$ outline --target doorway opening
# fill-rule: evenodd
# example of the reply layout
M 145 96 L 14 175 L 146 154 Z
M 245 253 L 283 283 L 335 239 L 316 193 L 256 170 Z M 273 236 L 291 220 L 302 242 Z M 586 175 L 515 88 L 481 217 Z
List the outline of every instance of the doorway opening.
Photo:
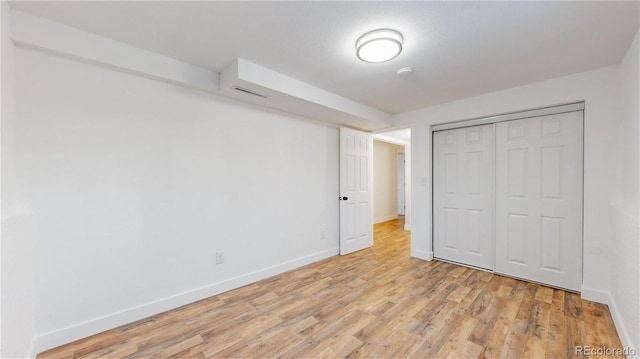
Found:
M 410 231 L 411 225 L 411 152 L 410 146 L 411 142 L 411 128 L 402 128 L 372 134 L 374 141 L 373 166 L 373 215 L 374 224 L 390 221 L 397 221 L 405 231 Z

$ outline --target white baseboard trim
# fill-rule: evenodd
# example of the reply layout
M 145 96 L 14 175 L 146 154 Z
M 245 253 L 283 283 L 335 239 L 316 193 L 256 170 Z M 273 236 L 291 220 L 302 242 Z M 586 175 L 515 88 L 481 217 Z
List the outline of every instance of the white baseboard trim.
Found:
M 411 225 L 406 225 L 405 223 L 404 230 L 407 231 L 411 231 Z
M 396 219 L 398 218 L 398 215 L 396 213 L 395 215 L 391 215 L 377 218 L 374 219 L 374 224 L 380 223 Z
M 594 289 L 582 286 L 581 289 L 581 298 L 586 300 L 609 305 L 611 298 L 609 292 Z
M 622 319 L 621 314 L 618 310 L 615 302 L 610 295 L 610 303 L 608 304 L 611 315 L 615 326 L 620 338 L 623 348 L 627 347 L 631 348 L 635 350 L 635 355 L 631 356 L 628 356 L 628 358 L 640 358 L 640 342 L 634 343 L 631 338 L 628 331 L 627 327 Z
M 433 260 L 433 252 L 428 251 L 416 250 L 412 250 L 411 254 L 411 258 L 412 257 L 429 261 Z
M 339 246 L 329 249 L 235 277 L 201 287 L 140 305 L 132 308 L 93 319 L 39 335 L 34 340 L 31 351 L 35 355 L 40 352 L 126 324 L 209 297 L 250 284 L 269 277 L 339 254 Z
M 588 300 L 608 305 L 610 313 L 622 344 L 623 348 L 630 348 L 635 350 L 635 355 L 627 357 L 629 358 L 640 358 L 640 343 L 634 343 L 631 339 L 631 337 L 613 298 L 609 292 L 583 287 L 581 294 L 582 299 Z
M 27 356 L 25 357 L 29 358 L 33 358 L 35 359 L 37 354 L 36 349 L 36 345 L 37 337 L 33 337 L 29 346 Z

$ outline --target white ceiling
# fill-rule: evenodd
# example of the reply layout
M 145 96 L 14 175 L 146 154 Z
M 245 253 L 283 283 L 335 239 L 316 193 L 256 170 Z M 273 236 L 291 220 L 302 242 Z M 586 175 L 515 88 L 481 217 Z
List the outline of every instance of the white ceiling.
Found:
M 480 94 L 619 63 L 627 50 L 640 24 L 640 2 L 282 2 L 187 2 L 183 1 L 141 2 L 110 1 L 102 2 L 47 2 L 11 2 L 12 7 L 49 19 L 220 72 L 239 57 L 326 90 L 392 114 L 399 113 Z M 404 50 L 400 56 L 384 64 L 365 64 L 355 57 L 354 44 L 358 36 L 367 31 L 383 27 L 398 29 L 405 37 Z M 394 74 L 397 69 L 408 66 L 415 68 L 412 76 L 402 79 Z

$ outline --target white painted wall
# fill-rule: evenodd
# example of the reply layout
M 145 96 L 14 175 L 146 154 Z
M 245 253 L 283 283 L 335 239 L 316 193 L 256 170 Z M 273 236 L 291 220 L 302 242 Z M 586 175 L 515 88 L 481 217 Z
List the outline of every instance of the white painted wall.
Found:
M 23 358 L 30 355 L 35 333 L 35 259 L 33 237 L 33 216 L 23 210 L 19 202 L 16 178 L 16 123 L 14 61 L 14 46 L 10 38 L 10 27 L 9 4 L 3 0 L 0 4 L 1 26 L 1 58 L 0 62 L 1 72 L 1 190 L 1 225 L 0 244 L 1 300 L 0 309 L 1 315 L 0 358 Z
M 623 101 L 623 171 L 623 184 L 624 198 L 637 212 L 640 201 L 640 121 L 639 117 L 640 107 L 639 103 L 640 99 L 640 93 L 639 88 L 640 76 L 639 67 L 640 59 L 639 52 L 640 46 L 638 32 L 621 65 L 621 75 L 622 91 L 621 98 Z
M 621 67 L 617 65 L 483 95 L 401 114 L 394 116 L 394 126 L 410 125 L 412 129 L 412 176 L 413 186 L 412 205 L 414 222 L 412 226 L 412 256 L 428 259 L 432 259 L 431 214 L 431 125 L 441 123 L 506 113 L 578 101 L 585 101 L 585 135 L 584 220 L 584 267 L 582 292 L 583 298 L 603 302 L 610 302 L 612 267 L 612 260 L 619 260 L 612 248 L 611 238 L 615 228 L 608 213 L 610 204 L 617 200 L 622 182 L 623 161 L 622 128 L 621 93 L 628 91 L 620 87 L 620 76 Z M 622 248 L 634 247 L 634 243 L 622 243 Z M 637 250 L 633 266 L 637 267 Z M 628 273 L 613 273 L 618 276 Z
M 378 223 L 397 218 L 397 153 L 404 152 L 404 147 L 382 141 L 374 140 L 373 167 L 373 201 L 374 223 Z
M 626 55 L 621 66 L 620 81 L 622 86 L 621 101 L 622 131 L 621 135 L 622 155 L 622 183 L 618 201 L 611 208 L 611 216 L 613 223 L 613 232 L 611 238 L 611 299 L 609 304 L 613 311 L 619 313 L 616 319 L 619 334 L 623 339 L 623 343 L 636 349 L 637 357 L 640 357 L 640 267 L 639 263 L 640 255 L 640 221 L 639 217 L 640 197 L 639 169 L 640 139 L 640 93 L 639 89 L 640 77 L 639 35 L 637 33 L 635 39 Z
M 338 130 L 277 112 L 249 106 L 230 100 L 29 49 L 17 48 L 16 55 L 18 128 L 18 178 L 25 207 L 34 213 L 37 260 L 37 350 L 41 350 L 269 276 L 338 253 Z M 226 264 L 215 265 L 215 252 L 225 251 Z M 320 232 L 325 231 L 327 239 L 321 240 Z

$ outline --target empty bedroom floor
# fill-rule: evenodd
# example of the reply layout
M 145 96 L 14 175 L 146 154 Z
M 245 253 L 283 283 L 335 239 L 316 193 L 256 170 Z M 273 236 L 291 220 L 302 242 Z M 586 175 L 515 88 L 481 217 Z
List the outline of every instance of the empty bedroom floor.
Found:
M 582 357 L 575 346 L 622 348 L 607 306 L 582 300 L 579 295 L 485 272 L 438 261 L 425 261 L 409 257 L 409 232 L 404 231 L 401 219 L 375 225 L 375 246 L 346 256 L 337 256 L 237 289 L 93 336 L 40 354 L 37 358 L 71 358 L 98 357 L 121 358 L 156 357 L 218 358 L 371 358 L 435 358 L 440 357 L 467 358 L 551 358 Z

